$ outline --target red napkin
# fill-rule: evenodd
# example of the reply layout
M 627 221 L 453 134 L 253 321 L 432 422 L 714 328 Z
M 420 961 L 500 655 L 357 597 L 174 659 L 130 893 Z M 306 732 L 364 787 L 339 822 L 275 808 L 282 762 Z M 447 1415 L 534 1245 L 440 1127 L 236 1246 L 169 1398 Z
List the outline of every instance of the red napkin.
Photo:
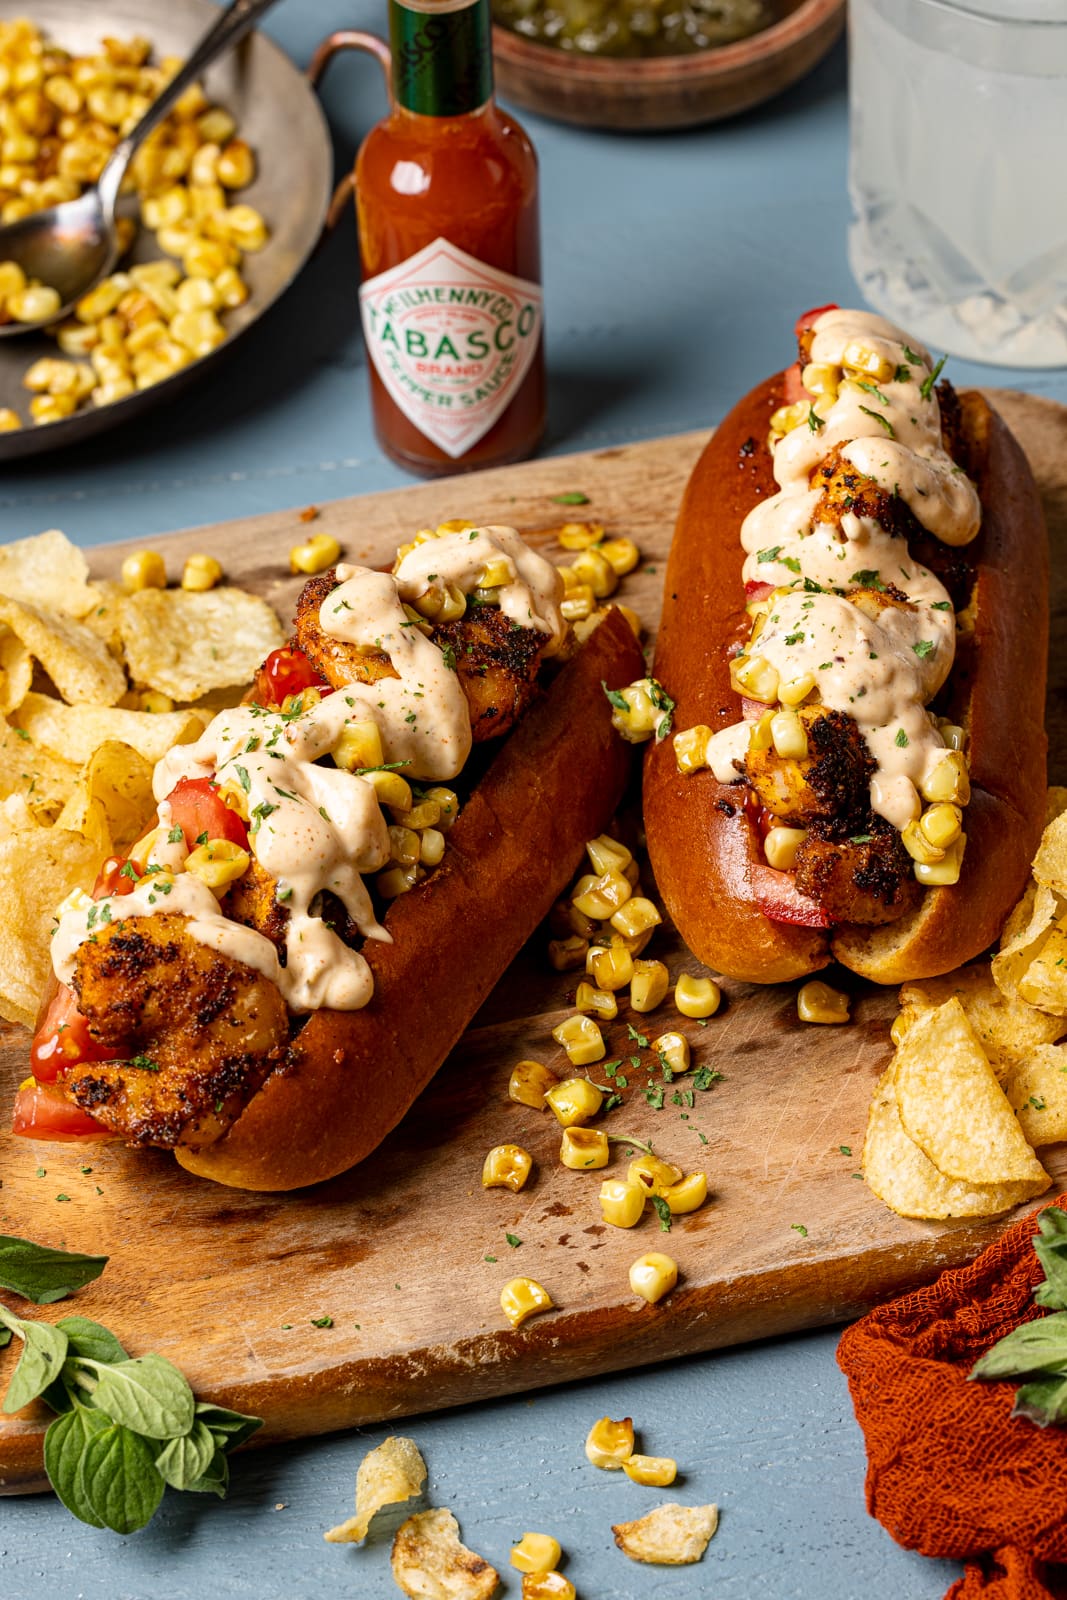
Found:
M 1067 1595 L 1067 1571 L 1053 1564 L 1067 1561 L 1067 1426 L 1040 1428 L 1028 1420 L 1010 1418 L 1016 1386 L 1010 1382 L 968 1382 L 968 1373 L 979 1356 L 1015 1327 L 1041 1313 L 1031 1296 L 1044 1274 L 1032 1248 L 1037 1212 L 1011 1227 L 967 1267 L 945 1272 L 937 1281 L 869 1313 L 844 1333 L 837 1352 L 868 1449 L 867 1506 L 899 1543 L 929 1556 L 964 1561 L 966 1575 L 951 1587 L 945 1600 L 1060 1600 Z M 1053 1203 L 1067 1210 L 1067 1195 Z

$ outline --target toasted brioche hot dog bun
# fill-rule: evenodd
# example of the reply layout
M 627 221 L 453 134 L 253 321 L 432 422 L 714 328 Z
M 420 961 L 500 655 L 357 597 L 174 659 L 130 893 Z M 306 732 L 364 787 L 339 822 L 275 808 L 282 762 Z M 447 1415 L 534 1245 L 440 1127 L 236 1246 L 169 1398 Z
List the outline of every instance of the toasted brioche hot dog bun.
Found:
M 373 997 L 360 1011 L 317 1010 L 295 1037 L 288 1065 L 272 1074 L 223 1138 L 200 1150 L 177 1148 L 176 1158 L 187 1170 L 231 1187 L 265 1191 L 290 1190 L 326 1180 L 364 1159 L 399 1122 L 572 876 L 587 840 L 605 829 L 621 796 L 629 769 L 629 750 L 613 731 L 601 681 L 617 688 L 642 671 L 642 653 L 623 614 L 614 607 L 503 743 L 451 829 L 443 862 L 435 872 L 392 904 L 385 923 L 394 943 L 366 943 L 365 954 L 374 975 Z
M 965 457 L 982 505 L 981 530 L 965 553 L 976 574 L 968 616 L 974 632 L 962 635 L 949 683 L 946 713 L 966 730 L 971 797 L 964 816 L 968 844 L 958 885 L 924 889 L 918 908 L 883 926 L 800 927 L 765 915 L 757 902 L 761 874 L 769 873 L 742 784 L 720 784 L 709 769 L 682 775 L 670 739 L 648 750 L 644 779 L 645 820 L 651 861 L 666 905 L 689 949 L 709 967 L 739 979 L 768 983 L 803 977 L 835 959 L 874 981 L 887 984 L 944 973 L 978 954 L 994 940 L 1023 888 L 1043 824 L 1046 742 L 1043 724 L 1048 630 L 1048 542 L 1037 489 L 1020 447 L 998 415 L 977 392 L 960 395 Z M 739 530 L 747 513 L 778 490 L 766 441 L 771 416 L 800 392 L 795 367 L 759 385 L 727 416 L 704 451 L 687 486 L 667 567 L 664 606 L 654 672 L 676 702 L 675 730 L 705 724 L 714 733 L 739 721 L 741 707 L 730 678 L 729 655 L 748 632 Z

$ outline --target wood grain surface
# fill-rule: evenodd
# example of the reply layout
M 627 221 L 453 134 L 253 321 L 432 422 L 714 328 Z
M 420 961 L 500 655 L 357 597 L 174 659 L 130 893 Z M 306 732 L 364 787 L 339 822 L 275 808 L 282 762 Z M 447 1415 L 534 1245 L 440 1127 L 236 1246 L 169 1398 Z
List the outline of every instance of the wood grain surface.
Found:
M 596 1195 L 602 1175 L 561 1168 L 555 1119 L 508 1102 L 506 1084 L 515 1061 L 532 1055 L 561 1071 L 567 1066 L 549 1031 L 566 1014 L 575 979 L 552 974 L 537 940 L 521 954 L 421 1100 L 376 1154 L 348 1175 L 314 1189 L 280 1197 L 237 1193 L 194 1179 L 163 1154 L 34 1144 L 0 1135 L 2 1231 L 111 1257 L 102 1279 L 44 1316 L 78 1312 L 108 1324 L 134 1353 L 158 1350 L 184 1369 L 198 1394 L 265 1417 L 261 1439 L 293 1438 L 617 1370 L 841 1319 L 974 1254 L 998 1224 L 917 1224 L 894 1217 L 856 1177 L 870 1091 L 887 1058 L 894 996 L 852 980 L 854 1024 L 842 1029 L 807 1029 L 796 1021 L 793 986 L 764 990 L 726 983 L 724 1009 L 704 1027 L 683 1021 L 695 1058 L 723 1075 L 692 1106 L 647 1104 L 643 1071 L 629 1070 L 628 1104 L 610 1113 L 609 1130 L 653 1141 L 663 1157 L 709 1174 L 711 1202 L 663 1235 L 654 1214 L 626 1233 L 601 1224 Z M 349 559 L 381 562 L 414 527 L 455 515 L 516 524 L 561 560 L 552 532 L 566 516 L 592 517 L 635 539 L 647 558 L 619 594 L 654 629 L 663 561 L 685 479 L 707 435 L 695 434 L 532 464 L 324 506 L 314 529 L 337 533 Z M 1049 715 L 1054 777 L 1064 778 L 1067 602 L 1067 411 L 1041 399 L 993 395 L 1028 450 L 1043 489 L 1053 543 L 1053 658 Z M 268 596 L 286 616 L 296 584 L 283 574 L 287 549 L 305 530 L 294 510 L 162 539 L 172 569 L 193 549 L 218 552 L 231 575 Z M 21 1490 L 41 1485 L 41 1439 L 47 1415 L 32 1409 L 0 1422 L 0 1489 Z M 636 1255 L 660 1248 L 678 1259 L 680 1286 L 652 1308 L 628 1293 L 626 1268 Z M 520 1194 L 480 1188 L 483 1154 L 502 1141 L 523 1143 L 536 1159 L 535 1176 Z M 499 1311 L 500 1286 L 519 1272 L 543 1282 L 557 1309 L 511 1331 Z M 627 1034 L 628 1021 L 647 1037 L 680 1023 L 669 1004 L 646 1020 L 625 1010 L 605 1030 L 612 1057 L 641 1053 Z M 26 1067 L 26 1034 L 9 1027 L 0 1036 L 0 1094 L 6 1102 Z M 649 950 L 677 972 L 701 970 L 666 929 Z M 93 564 L 101 576 L 117 569 L 124 547 L 110 545 Z M 590 497 L 581 510 L 562 510 L 551 497 L 578 489 Z M 1056 1178 L 1067 1172 L 1067 1148 L 1042 1152 Z M 14 1357 L 5 1351 L 0 1386 Z

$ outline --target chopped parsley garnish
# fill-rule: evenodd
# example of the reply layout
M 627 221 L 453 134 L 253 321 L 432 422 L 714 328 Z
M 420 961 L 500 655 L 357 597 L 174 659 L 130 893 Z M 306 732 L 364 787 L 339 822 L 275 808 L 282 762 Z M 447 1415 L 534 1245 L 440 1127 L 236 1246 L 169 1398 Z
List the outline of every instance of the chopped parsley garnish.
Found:
M 873 835 L 869 833 L 864 834 L 858 834 L 850 837 L 849 842 L 854 845 L 861 845 L 871 843 L 873 839 Z
M 860 569 L 852 574 L 849 581 L 860 585 L 865 588 L 869 588 L 881 592 L 885 592 L 885 585 L 876 569 Z
M 848 1156 L 852 1156 L 852 1147 L 842 1144 L 838 1147 L 841 1154 Z
M 857 387 L 869 393 L 885 405 L 889 405 L 889 398 L 877 386 L 870 382 L 857 380 Z
M 665 1197 L 661 1195 L 651 1195 L 651 1203 L 659 1219 L 661 1231 L 668 1232 L 672 1229 L 672 1216 L 669 1204 Z
M 234 769 L 241 787 L 245 793 L 250 792 L 251 784 L 249 773 L 244 766 L 235 763 Z
M 781 564 L 785 566 L 791 571 L 798 575 L 800 574 L 801 568 L 799 559 L 789 556 L 781 557 Z
M 550 497 L 553 503 L 564 505 L 584 505 L 589 503 L 589 497 L 582 491 L 567 491 Z
M 913 651 L 920 659 L 924 659 L 932 653 L 935 648 L 935 644 L 933 640 L 920 640 L 912 646 Z
M 454 648 L 450 643 L 446 643 L 442 648 L 442 656 L 445 667 L 454 672 L 457 670 L 456 663 L 456 657 Z
M 923 357 L 918 354 L 914 351 L 905 343 L 901 346 L 907 360 L 918 365 L 924 365 Z
M 931 602 L 931 609 L 942 611 L 946 611 L 952 609 L 952 604 L 950 600 Z
M 804 1224 L 791 1224 L 790 1226 L 793 1231 L 797 1231 L 802 1237 L 808 1237 L 808 1231 Z
M 723 1074 L 712 1068 L 705 1065 L 698 1068 L 692 1080 L 694 1089 L 705 1091 L 711 1088 L 717 1081 L 723 1081 Z
M 777 545 L 757 552 L 756 558 L 758 563 L 762 563 L 774 561 L 778 558 L 782 547 Z
M 627 1031 L 628 1037 L 634 1041 L 639 1047 L 643 1049 L 648 1047 L 649 1042 L 648 1038 L 636 1030 L 631 1024 L 627 1024 Z
M 803 630 L 798 630 L 785 637 L 784 642 L 786 646 L 794 646 L 803 642 L 805 637 Z
M 278 902 L 284 903 L 291 899 L 293 891 L 292 886 L 288 885 L 283 886 L 279 885 L 276 890 L 275 897 Z
M 506 1241 L 511 1248 L 517 1248 L 521 1246 L 522 1242 L 521 1238 L 507 1231 L 505 1234 Z
M 28 731 L 20 727 L 14 729 L 16 736 L 24 741 L 29 742 L 31 737 Z
M 909 737 L 903 728 L 899 728 L 895 737 L 895 743 L 897 747 L 904 748 L 908 746 L 909 742 Z
M 127 860 L 120 870 L 119 876 L 128 878 L 135 882 L 138 881 L 138 874 L 136 868 L 131 860 Z M 180 839 L 183 836 L 180 827 L 177 831 Z
M 278 809 L 276 805 L 265 800 L 257 803 L 252 809 L 250 816 L 250 833 L 257 833 L 268 816 Z
M 170 829 L 167 838 L 168 842 L 173 844 L 182 842 L 184 838 L 184 834 L 181 826 L 176 825 Z
M 923 382 L 920 388 L 921 397 L 925 400 L 929 399 L 939 376 L 947 360 L 947 355 L 943 355 L 932 371 Z
M 874 419 L 890 438 L 896 437 L 894 428 L 887 418 L 883 416 L 879 413 L 865 406 L 860 405 L 859 410 Z
M 825 426 L 824 419 L 820 418 L 814 411 L 814 407 L 809 405 L 809 411 L 807 421 L 810 430 L 814 433 Z
M 159 1072 L 160 1068 L 159 1064 L 151 1058 L 142 1054 L 138 1054 L 131 1058 L 130 1065 L 141 1070 L 153 1072 Z
M 209 835 L 206 829 L 197 836 L 195 841 L 198 846 L 206 845 L 208 843 Z
M 311 1326 L 318 1328 L 331 1328 L 334 1324 L 334 1318 L 330 1315 L 326 1314 L 321 1317 L 309 1319 Z
M 894 381 L 899 382 L 907 382 L 911 375 L 909 367 L 903 364 L 897 366 L 894 375 Z

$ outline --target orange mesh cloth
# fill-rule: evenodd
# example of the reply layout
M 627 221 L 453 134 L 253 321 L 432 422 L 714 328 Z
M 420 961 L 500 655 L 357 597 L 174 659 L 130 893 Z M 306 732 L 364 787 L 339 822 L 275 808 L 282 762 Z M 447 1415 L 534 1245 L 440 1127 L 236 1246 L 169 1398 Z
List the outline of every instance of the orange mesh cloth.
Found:
M 1067 1594 L 1067 1569 L 1053 1565 L 1067 1561 L 1067 1427 L 1040 1428 L 1025 1419 L 1010 1419 L 1016 1385 L 968 1381 L 968 1372 L 978 1356 L 1016 1326 L 1038 1314 L 1031 1292 L 1043 1275 L 1032 1246 L 1036 1213 L 1015 1224 L 968 1267 L 945 1272 L 935 1283 L 876 1309 L 844 1332 L 837 1353 L 868 1448 L 867 1506 L 899 1543 L 929 1556 L 965 1561 L 965 1576 L 952 1586 L 945 1600 L 1058 1600 Z M 1053 1203 L 1067 1209 L 1067 1196 Z

